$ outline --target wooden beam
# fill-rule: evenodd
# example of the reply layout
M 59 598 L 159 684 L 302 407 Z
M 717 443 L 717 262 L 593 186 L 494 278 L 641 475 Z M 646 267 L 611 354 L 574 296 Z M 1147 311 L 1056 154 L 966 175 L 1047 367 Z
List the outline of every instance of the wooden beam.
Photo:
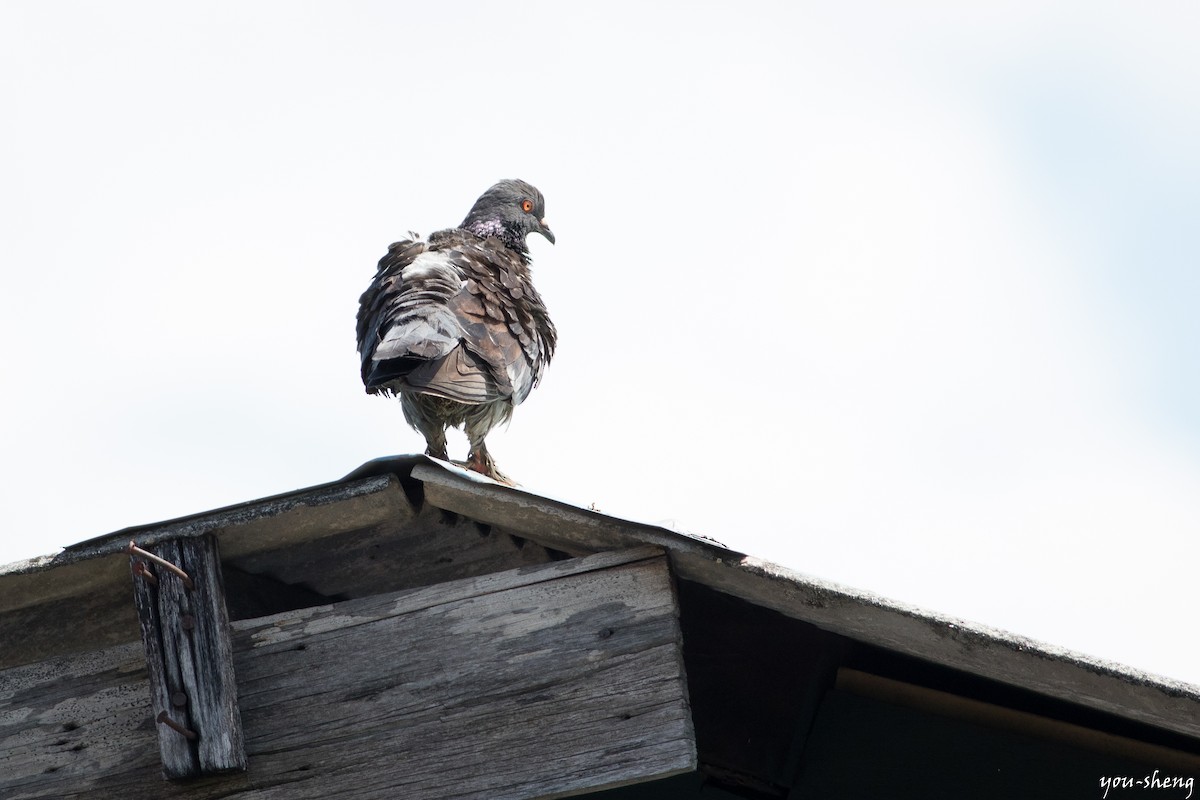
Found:
M 156 723 L 164 778 L 179 779 L 245 769 L 246 759 L 239 713 L 229 624 L 216 538 L 211 535 L 158 543 L 153 554 L 130 546 L 135 596 L 149 676 L 152 717 Z M 176 575 L 167 565 L 174 565 L 187 576 Z
M 678 612 L 666 558 L 657 549 L 643 549 L 561 561 L 234 623 L 233 649 L 249 765 L 246 772 L 186 782 L 161 782 L 147 686 L 138 654 L 127 646 L 0 671 L 0 798 L 83 800 L 334 798 L 377 800 L 441 798 L 504 800 L 558 798 L 695 770 L 696 758 L 682 664 Z

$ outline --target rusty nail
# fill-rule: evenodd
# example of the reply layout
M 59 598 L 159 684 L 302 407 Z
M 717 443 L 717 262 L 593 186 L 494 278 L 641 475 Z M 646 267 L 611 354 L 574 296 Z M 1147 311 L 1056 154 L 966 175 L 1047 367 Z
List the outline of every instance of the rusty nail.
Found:
M 193 630 L 195 626 L 195 620 L 193 616 L 189 614 L 184 614 L 181 618 L 181 625 L 184 630 L 189 631 Z
M 131 541 L 126 549 L 129 554 L 135 554 L 140 555 L 162 566 L 178 576 L 189 590 L 194 588 L 194 584 L 186 572 L 174 564 L 144 549 L 137 546 L 135 541 Z
M 156 721 L 160 724 L 166 725 L 190 740 L 194 740 L 199 737 L 196 733 L 170 718 L 166 710 L 164 710 L 157 716 Z
M 133 574 L 146 580 L 152 585 L 158 586 L 158 580 L 155 575 L 151 572 L 145 561 L 134 561 L 133 570 Z
M 171 696 L 172 705 L 176 707 L 183 707 L 187 705 L 187 695 L 182 691 L 176 691 Z

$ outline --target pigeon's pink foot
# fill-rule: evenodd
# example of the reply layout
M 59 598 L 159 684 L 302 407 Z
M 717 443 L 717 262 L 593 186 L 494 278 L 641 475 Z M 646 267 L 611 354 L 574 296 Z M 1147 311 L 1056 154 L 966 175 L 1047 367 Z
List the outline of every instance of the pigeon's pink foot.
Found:
M 496 468 L 494 461 L 485 448 L 470 454 L 466 464 L 466 468 L 486 476 L 500 483 L 510 486 L 517 486 L 515 482 Z

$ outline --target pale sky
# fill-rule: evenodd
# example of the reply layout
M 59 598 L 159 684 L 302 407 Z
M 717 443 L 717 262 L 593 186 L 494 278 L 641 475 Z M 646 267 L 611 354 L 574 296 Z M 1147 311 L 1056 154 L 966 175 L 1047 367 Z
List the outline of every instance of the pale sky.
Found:
M 5 371 L 0 563 L 43 554 L 98 534 L 338 479 L 369 458 L 423 450 L 395 403 L 363 394 L 353 340 L 356 303 L 391 240 L 457 224 L 478 195 L 498 178 L 521 177 L 542 189 L 558 246 L 534 237 L 535 277 L 560 331 L 560 348 L 541 385 L 489 444 L 501 468 L 529 490 L 698 534 L 821 578 L 1199 684 L 1195 619 L 1200 547 L 1200 137 L 1200 13 L 1192 3 L 869 4 L 761 3 L 603 4 L 11 2 L 0 5 L 0 320 Z

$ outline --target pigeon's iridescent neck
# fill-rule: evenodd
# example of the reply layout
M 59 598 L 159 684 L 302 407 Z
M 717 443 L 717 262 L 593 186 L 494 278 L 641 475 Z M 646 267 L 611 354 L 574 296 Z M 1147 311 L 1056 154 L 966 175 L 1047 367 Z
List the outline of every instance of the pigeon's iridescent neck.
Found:
M 501 221 L 494 219 L 479 219 L 464 224 L 462 228 L 483 238 L 494 237 L 499 239 L 509 248 L 523 254 L 527 253 L 528 249 L 523 234 L 515 232 L 503 225 Z

